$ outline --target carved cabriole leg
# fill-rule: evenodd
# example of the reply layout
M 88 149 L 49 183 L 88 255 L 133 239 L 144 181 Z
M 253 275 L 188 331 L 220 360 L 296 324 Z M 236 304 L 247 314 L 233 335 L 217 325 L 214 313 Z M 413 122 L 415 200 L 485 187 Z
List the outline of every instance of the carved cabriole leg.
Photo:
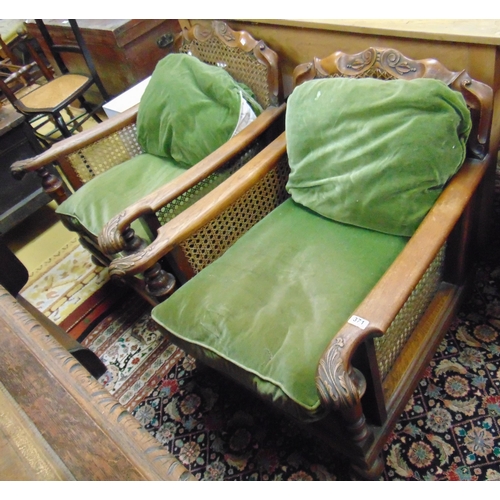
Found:
M 379 459 L 371 464 L 367 462 L 366 452 L 374 438 L 372 431 L 366 422 L 361 403 L 361 398 L 366 389 L 366 381 L 362 373 L 347 362 L 345 348 L 347 343 L 344 338 L 338 337 L 332 342 L 320 361 L 316 379 L 316 383 L 322 403 L 325 407 L 341 415 L 355 456 L 353 460 L 353 468 L 357 474 L 366 479 L 375 479 L 380 475 L 382 468 Z

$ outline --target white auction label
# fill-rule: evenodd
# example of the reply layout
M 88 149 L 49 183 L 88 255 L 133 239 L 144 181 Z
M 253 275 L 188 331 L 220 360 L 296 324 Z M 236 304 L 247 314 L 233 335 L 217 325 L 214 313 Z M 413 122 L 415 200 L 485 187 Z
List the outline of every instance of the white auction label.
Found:
M 348 321 L 349 324 L 356 326 L 363 330 L 369 325 L 369 321 L 358 316 L 353 315 Z

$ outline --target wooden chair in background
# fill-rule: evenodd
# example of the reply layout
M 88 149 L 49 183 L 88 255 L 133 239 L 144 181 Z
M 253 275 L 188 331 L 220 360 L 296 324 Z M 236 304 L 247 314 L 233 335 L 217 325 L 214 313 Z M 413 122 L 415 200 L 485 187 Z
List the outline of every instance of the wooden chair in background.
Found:
M 23 78 L 30 71 L 34 64 L 32 63 L 17 70 L 8 81 L 0 79 L 0 89 L 18 112 L 28 117 L 40 141 L 47 146 L 82 130 L 82 126 L 90 117 L 101 123 L 97 112 L 101 109 L 103 102 L 108 101 L 109 97 L 97 73 L 76 20 L 69 20 L 75 39 L 63 45 L 54 44 L 42 20 L 36 20 L 46 44 L 58 66 L 55 70 L 58 76 L 53 76 L 42 62 L 38 55 L 34 54 L 36 64 L 46 78 L 46 82 L 23 95 L 17 94 L 9 85 L 9 80 Z M 72 74 L 68 70 L 61 55 L 66 52 L 81 54 L 85 61 L 88 69 L 88 74 Z M 96 105 L 89 103 L 84 96 L 94 84 L 98 88 L 104 101 Z M 54 128 L 43 128 L 49 121 L 53 124 Z
M 0 61 L 0 81 L 10 89 L 15 94 L 23 89 L 22 95 L 53 78 L 53 73 L 50 67 L 42 58 L 36 47 L 32 46 L 34 41 L 25 34 L 20 34 L 16 40 L 16 47 L 22 50 L 23 57 L 18 56 L 3 40 L 0 35 L 0 47 L 5 55 Z M 2 92 L 3 99 L 7 99 L 7 95 Z

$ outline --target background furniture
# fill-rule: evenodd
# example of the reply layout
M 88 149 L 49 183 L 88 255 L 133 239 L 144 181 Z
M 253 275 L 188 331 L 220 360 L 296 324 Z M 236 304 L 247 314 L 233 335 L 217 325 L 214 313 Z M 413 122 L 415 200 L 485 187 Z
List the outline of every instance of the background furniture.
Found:
M 108 102 L 103 106 L 103 110 L 109 118 L 110 118 L 138 104 L 149 82 L 151 77 L 148 77 Z
M 145 78 L 151 75 L 157 62 L 168 54 L 172 48 L 171 43 L 174 35 L 180 31 L 178 21 L 174 19 L 160 20 L 138 19 L 134 20 L 112 19 L 79 19 L 78 23 L 83 37 L 103 83 L 110 96 L 115 97 Z M 71 30 L 67 20 L 57 19 L 45 19 L 44 22 L 50 35 L 56 44 L 66 42 L 71 36 Z M 27 32 L 37 39 L 51 61 L 51 55 L 34 21 L 29 19 L 26 24 Z M 84 70 L 81 62 L 71 54 L 66 54 L 64 58 L 65 64 L 71 72 L 78 72 Z M 97 102 L 100 96 L 94 91 L 89 94 L 89 102 Z
M 54 77 L 47 69 L 43 71 L 47 81 L 41 83 L 36 87 L 23 94 L 16 94 L 4 81 L 0 80 L 0 88 L 7 97 L 16 110 L 29 118 L 37 136 L 43 144 L 48 145 L 62 138 L 69 137 L 74 133 L 82 130 L 82 126 L 90 117 L 99 122 L 101 121 L 97 113 L 102 105 L 102 100 L 107 101 L 109 97 L 95 69 L 93 61 L 82 37 L 76 20 L 69 20 L 74 39 L 65 44 L 55 44 L 49 34 L 42 20 L 36 20 L 37 25 L 52 56 L 54 63 L 52 67 L 58 74 Z M 64 53 L 78 54 L 83 58 L 87 71 L 72 73 L 67 69 L 61 56 Z M 86 99 L 85 95 L 92 86 L 97 86 L 102 98 L 97 105 L 91 105 Z M 44 129 L 45 124 L 53 124 L 55 128 Z M 39 59 L 40 70 L 45 68 Z
M 25 117 L 17 112 L 10 105 L 0 107 L 0 233 L 5 233 L 38 209 L 50 202 L 51 198 L 40 185 L 40 177 L 34 173 L 30 173 L 20 182 L 12 177 L 9 167 L 15 161 L 29 158 L 43 151 Z M 45 172 L 55 177 L 57 174 L 54 167 L 49 163 Z
M 24 48 L 17 47 L 21 37 L 25 32 L 24 19 L 0 19 L 0 37 L 4 43 L 0 43 L 0 58 L 12 58 L 20 64 L 24 64 L 27 62 L 24 58 L 25 54 Z
M 33 73 L 35 63 L 32 63 L 23 67 L 22 63 L 10 49 L 0 35 L 0 47 L 4 53 L 8 55 L 4 58 L 0 58 L 0 77 L 5 83 L 10 84 L 13 91 L 15 91 L 29 84 L 33 84 L 40 75 L 41 77 L 40 70 L 36 71 L 37 75 Z M 2 93 L 0 96 L 4 101 L 6 98 Z

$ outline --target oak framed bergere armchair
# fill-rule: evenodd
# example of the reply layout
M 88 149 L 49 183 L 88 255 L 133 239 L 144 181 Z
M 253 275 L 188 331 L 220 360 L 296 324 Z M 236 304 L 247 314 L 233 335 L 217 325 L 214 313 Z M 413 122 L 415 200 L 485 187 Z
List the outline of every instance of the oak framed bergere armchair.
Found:
M 185 253 L 196 275 L 151 311 L 154 319 L 174 342 L 194 358 L 233 379 L 316 434 L 349 459 L 355 472 L 363 478 L 376 479 L 382 470 L 381 450 L 465 295 L 473 273 L 480 212 L 476 211 L 483 193 L 485 176 L 493 162 L 488 149 L 492 112 L 492 90 L 463 71 L 451 72 L 434 59 L 413 60 L 393 49 L 371 48 L 354 55 L 339 52 L 295 68 L 295 88 L 287 102 L 286 131 L 220 186 L 159 230 L 156 240 L 142 252 L 113 261 L 111 275 L 142 272 L 170 251 Z
M 229 176 L 261 149 L 283 129 L 284 106 L 281 102 L 281 88 L 277 54 L 262 41 L 255 40 L 246 31 L 233 31 L 224 21 L 214 21 L 204 24 L 196 24 L 178 34 L 174 40 L 174 51 L 159 62 L 139 104 L 91 129 L 56 144 L 41 155 L 13 164 L 11 169 L 15 177 L 22 177 L 27 171 L 36 171 L 41 177 L 44 188 L 59 204 L 57 211 L 66 227 L 80 235 L 80 243 L 90 251 L 97 264 L 107 266 L 118 255 L 134 252 L 155 236 L 156 230 Z M 128 282 L 152 303 L 170 290 L 174 280 L 159 264 L 141 276 L 131 276 Z M 117 243 L 110 252 L 100 249 L 97 239 L 104 225 L 112 219 L 117 226 Z M 46 166 L 56 161 L 75 192 L 67 199 L 59 182 L 47 173 Z M 166 266 L 182 281 L 184 264 L 172 256 Z

